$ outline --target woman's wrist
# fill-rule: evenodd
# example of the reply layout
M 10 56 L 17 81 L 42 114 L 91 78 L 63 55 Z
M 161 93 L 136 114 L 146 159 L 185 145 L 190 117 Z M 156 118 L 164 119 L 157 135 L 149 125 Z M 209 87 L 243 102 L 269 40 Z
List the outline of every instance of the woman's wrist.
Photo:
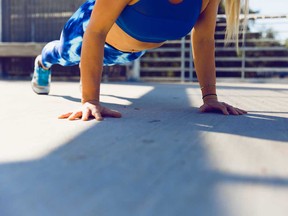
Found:
M 81 100 L 82 104 L 89 102 L 95 104 L 99 104 L 100 100 L 100 84 L 95 84 L 94 82 L 90 83 L 91 82 L 84 82 L 82 79 L 82 84 L 81 88 L 82 94 L 82 98 Z
M 101 102 L 97 99 L 89 99 L 91 100 L 82 98 L 81 102 L 82 104 L 89 103 L 96 105 L 99 105 L 100 103 Z
M 82 104 L 87 103 L 85 102 L 90 102 L 94 104 L 99 103 L 100 103 L 100 94 L 93 94 L 92 92 L 92 94 L 89 92 L 86 93 L 82 92 L 82 98 L 81 100 Z
M 202 91 L 202 96 L 204 96 L 210 94 L 216 94 L 216 84 L 206 84 L 204 85 L 200 85 L 201 93 Z
M 207 85 L 202 85 L 200 86 L 201 90 L 203 90 L 211 88 L 216 88 L 216 84 L 205 84 Z
M 202 99 L 204 103 L 209 100 L 218 100 L 216 90 L 216 84 L 207 84 L 203 85 L 200 85 L 201 90 L 202 94 Z
M 202 96 L 202 99 L 204 103 L 208 101 L 214 100 L 218 100 L 217 94 L 215 93 L 216 94 L 212 93 L 208 93 L 210 94 L 206 94 Z
M 82 97 L 81 101 L 83 105 L 85 103 L 87 102 L 95 104 L 99 104 L 100 100 L 100 86 L 94 85 L 86 85 L 86 83 L 83 83 L 82 86 Z
M 202 96 L 203 101 L 205 98 L 209 98 L 210 97 L 214 98 L 217 97 L 217 94 L 211 93 L 212 94 L 207 94 Z M 213 96 L 214 97 L 212 97 L 212 96 Z

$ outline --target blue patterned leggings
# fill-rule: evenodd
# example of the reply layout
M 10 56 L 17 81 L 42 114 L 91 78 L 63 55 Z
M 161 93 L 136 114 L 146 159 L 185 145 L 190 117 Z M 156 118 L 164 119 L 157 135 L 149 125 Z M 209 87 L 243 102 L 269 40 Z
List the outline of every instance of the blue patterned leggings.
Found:
M 87 0 L 74 14 L 68 21 L 65 25 L 62 31 L 61 35 L 60 40 L 53 41 L 47 44 L 42 51 L 42 62 L 45 67 L 49 68 L 55 64 L 59 64 L 63 66 L 70 66 L 80 64 L 81 48 L 82 48 L 83 36 L 89 22 L 91 14 L 95 4 L 95 0 Z M 132 61 L 142 56 L 145 52 L 145 51 L 129 53 L 131 52 L 122 52 L 107 44 L 105 44 L 104 49 L 104 54 L 103 65 L 109 66 L 117 64 L 124 64 Z

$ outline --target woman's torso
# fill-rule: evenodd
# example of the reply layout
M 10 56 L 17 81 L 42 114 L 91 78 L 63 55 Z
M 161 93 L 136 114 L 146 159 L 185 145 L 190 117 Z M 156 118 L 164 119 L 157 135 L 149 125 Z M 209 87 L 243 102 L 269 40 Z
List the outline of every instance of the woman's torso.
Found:
M 106 41 L 106 42 L 120 50 L 130 52 L 135 52 L 143 50 L 151 49 L 156 48 L 162 45 L 165 42 L 145 42 L 138 40 L 134 38 L 128 34 L 123 30 L 115 23 L 110 30 L 107 36 Z M 209 1 L 210 0 L 202 0 L 202 5 L 200 5 L 201 9 L 201 12 L 205 9 Z M 177 3 L 177 0 L 170 0 L 170 1 L 174 2 L 173 1 Z M 173 29 L 173 26 L 170 27 Z M 180 1 L 178 0 L 178 2 L 182 2 Z M 173 13 L 173 11 L 170 12 Z

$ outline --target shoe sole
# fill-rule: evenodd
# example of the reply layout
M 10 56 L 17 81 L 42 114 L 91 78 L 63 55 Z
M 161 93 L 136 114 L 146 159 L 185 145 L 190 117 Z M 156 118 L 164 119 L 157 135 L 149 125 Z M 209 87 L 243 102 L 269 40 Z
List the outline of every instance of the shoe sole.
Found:
M 34 83 L 31 83 L 32 90 L 37 94 L 42 95 L 48 95 L 50 91 L 50 87 L 43 87 L 35 86 Z

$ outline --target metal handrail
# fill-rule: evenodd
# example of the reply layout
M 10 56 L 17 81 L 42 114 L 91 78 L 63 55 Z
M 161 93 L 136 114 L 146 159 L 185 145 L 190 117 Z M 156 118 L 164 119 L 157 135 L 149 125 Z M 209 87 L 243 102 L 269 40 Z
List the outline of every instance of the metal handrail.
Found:
M 241 79 L 245 79 L 247 72 L 264 73 L 282 72 L 288 75 L 288 48 L 283 44 L 283 40 L 272 38 L 251 38 L 251 36 L 264 33 L 260 31 L 254 31 L 252 32 L 247 32 L 239 41 L 239 51 L 240 55 L 237 55 L 235 47 L 227 46 L 223 46 L 225 40 L 217 38 L 215 41 L 216 43 L 216 64 L 222 63 L 222 66 L 217 66 L 215 70 L 223 72 L 241 72 Z M 189 35 L 181 39 L 173 41 L 169 41 L 166 46 L 149 51 L 140 61 L 140 66 L 139 70 L 146 73 L 155 72 L 163 72 L 172 73 L 170 72 L 180 73 L 179 80 L 183 81 L 192 81 L 195 70 L 193 67 L 193 59 L 191 50 L 190 35 Z M 253 21 L 275 19 L 288 19 L 288 15 L 271 15 L 249 14 L 248 19 Z M 155 66 L 143 67 L 149 63 L 154 65 L 159 62 L 162 66 L 157 67 Z M 230 64 L 237 61 L 238 66 L 225 66 L 226 62 Z M 225 34 L 225 31 L 217 32 L 217 37 Z M 279 63 L 276 67 L 268 65 L 274 63 Z M 163 64 L 169 62 L 173 66 L 166 66 Z M 286 31 L 281 30 L 276 33 L 283 32 L 288 34 L 288 30 Z M 175 55 L 173 57 L 165 55 L 168 53 Z M 275 56 L 270 56 L 266 53 L 273 53 Z M 218 18 L 226 18 L 222 15 L 219 15 Z M 219 24 L 223 29 L 223 21 Z M 158 58 L 151 57 L 158 54 Z M 287 66 L 279 65 L 285 63 L 287 63 Z M 223 53 L 229 53 L 227 56 L 223 55 Z M 230 52 L 234 52 L 234 56 Z M 187 73 L 189 74 L 187 78 Z

